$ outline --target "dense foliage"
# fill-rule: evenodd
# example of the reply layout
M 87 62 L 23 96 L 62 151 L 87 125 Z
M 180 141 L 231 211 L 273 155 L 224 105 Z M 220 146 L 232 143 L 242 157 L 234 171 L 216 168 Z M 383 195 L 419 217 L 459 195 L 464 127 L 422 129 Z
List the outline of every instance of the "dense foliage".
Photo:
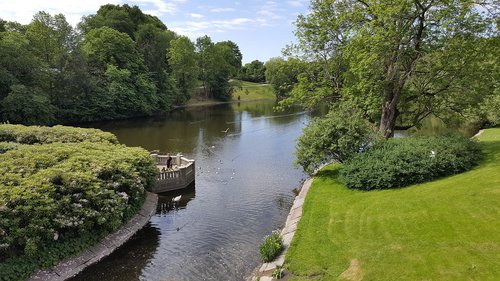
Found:
M 297 139 L 296 152 L 296 163 L 302 167 L 306 173 L 312 174 L 323 164 L 335 161 L 344 162 L 353 155 L 363 150 L 368 144 L 374 140 L 376 136 L 372 127 L 367 121 L 363 119 L 360 111 L 344 104 L 341 104 L 330 111 L 325 117 L 313 119 L 304 129 L 302 135 Z
M 172 32 L 156 17 L 145 14 L 136 6 L 107 4 L 101 7 L 96 14 L 84 17 L 76 29 L 69 25 L 63 14 L 52 15 L 39 11 L 28 25 L 0 20 L 0 121 L 27 124 L 51 124 L 118 119 L 130 117 L 151 115 L 168 110 L 187 101 L 196 88 L 196 80 L 200 79 L 207 84 L 207 97 L 227 100 L 231 93 L 231 88 L 227 81 L 240 70 L 242 56 L 237 45 L 231 41 L 211 43 L 209 36 L 201 37 L 210 40 L 208 48 L 196 52 L 193 42 Z
M 0 280 L 12 280 L 24 278 L 37 268 L 52 265 L 63 257 L 87 246 L 97 239 L 114 230 L 135 214 L 142 204 L 146 190 L 154 184 L 157 170 L 148 152 L 140 148 L 129 148 L 116 143 L 116 139 L 113 135 L 93 129 L 83 129 L 58 126 L 54 128 L 34 127 L 31 134 L 28 127 L 8 125 L 0 125 L 1 139 L 12 142 L 0 142 L 0 232 Z M 62 247 L 75 249 L 62 252 L 56 251 Z
M 357 103 L 365 112 L 365 118 L 378 125 L 380 133 L 385 137 L 392 137 L 396 129 L 405 129 L 419 124 L 423 119 L 432 114 L 444 119 L 471 118 L 463 113 L 476 108 L 492 95 L 498 96 L 498 87 L 500 79 L 499 62 L 500 52 L 498 20 L 500 11 L 497 1 L 397 0 L 393 1 L 357 0 L 312 0 L 307 14 L 298 16 L 296 35 L 298 43 L 289 47 L 284 54 L 296 57 L 306 63 L 288 97 L 281 104 L 285 106 L 299 103 L 309 107 L 348 99 Z
M 302 74 L 307 67 L 307 63 L 297 59 L 293 58 L 289 58 L 285 60 L 281 58 L 273 58 L 266 62 L 265 67 L 265 77 L 268 82 L 272 85 L 278 99 L 282 99 L 290 96 L 290 94 L 294 87 L 298 82 L 299 75 Z M 305 102 L 301 102 L 301 104 L 305 105 Z M 296 100 L 293 101 L 295 104 Z
M 263 242 L 260 247 L 260 253 L 262 261 L 267 262 L 269 262 L 273 260 L 279 255 L 283 248 L 283 240 L 278 231 L 273 231 L 273 233 L 265 238 Z
M 441 136 L 439 137 L 426 137 L 391 139 L 380 143 L 370 148 L 367 152 L 354 156 L 343 165 L 340 173 L 343 180 L 349 188 L 366 190 L 396 188 L 432 180 L 438 178 L 467 171 L 479 163 L 482 156 L 480 146 L 474 141 L 463 137 Z
M 240 80 L 251 82 L 262 83 L 266 82 L 266 78 L 265 74 L 266 70 L 264 63 L 258 60 L 255 60 L 251 62 L 246 64 L 242 67 L 240 72 L 238 76 Z
M 56 142 L 65 143 L 75 143 L 87 141 L 90 142 L 108 142 L 116 145 L 118 142 L 117 138 L 113 134 L 96 129 L 86 129 L 59 125 L 52 127 L 15 125 L 9 124 L 5 124 L 0 126 L 0 142 L 12 142 L 20 144 L 47 144 Z

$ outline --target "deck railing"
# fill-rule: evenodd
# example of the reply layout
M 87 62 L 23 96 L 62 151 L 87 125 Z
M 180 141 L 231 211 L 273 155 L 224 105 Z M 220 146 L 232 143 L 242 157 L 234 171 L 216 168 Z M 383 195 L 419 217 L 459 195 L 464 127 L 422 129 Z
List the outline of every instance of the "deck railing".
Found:
M 178 154 L 174 156 L 152 154 L 153 159 L 155 159 L 157 166 L 159 170 L 157 178 L 157 185 L 153 188 L 153 192 L 157 193 L 180 189 L 186 187 L 192 183 L 195 179 L 195 161 L 183 157 L 182 155 Z M 168 157 L 172 157 L 171 164 L 172 164 L 172 168 L 165 170 L 167 163 Z

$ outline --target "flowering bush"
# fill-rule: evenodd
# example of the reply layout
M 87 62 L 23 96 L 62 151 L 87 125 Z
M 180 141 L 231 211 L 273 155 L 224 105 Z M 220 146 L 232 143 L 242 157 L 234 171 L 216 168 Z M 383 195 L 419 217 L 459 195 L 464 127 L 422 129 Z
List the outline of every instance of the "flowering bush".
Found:
M 152 188 L 158 171 L 148 152 L 140 148 L 131 148 L 107 141 L 92 143 L 85 141 L 77 143 L 53 143 L 48 144 L 21 145 L 0 154 L 0 230 L 0 280 L 10 279 L 2 275 L 25 276 L 39 266 L 46 265 L 46 260 L 56 262 L 64 255 L 54 250 L 61 247 L 76 248 L 83 247 L 82 240 L 90 242 L 116 229 L 138 211 L 144 199 L 145 190 Z M 11 264 L 20 265 L 20 261 L 26 262 L 21 273 L 12 271 Z M 72 242 L 79 240 L 78 246 Z
M 13 142 L 23 144 L 47 144 L 56 142 L 67 143 L 74 143 L 87 141 L 90 142 L 109 142 L 114 144 L 118 144 L 118 140 L 113 134 L 96 129 L 89 129 L 57 125 L 53 127 L 16 125 L 10 124 L 0 125 L 0 142 Z

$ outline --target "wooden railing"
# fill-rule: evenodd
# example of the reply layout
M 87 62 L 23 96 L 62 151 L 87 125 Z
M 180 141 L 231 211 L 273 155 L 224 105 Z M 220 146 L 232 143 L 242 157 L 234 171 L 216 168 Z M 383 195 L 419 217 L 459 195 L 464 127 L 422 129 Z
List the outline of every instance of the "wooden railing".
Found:
M 153 192 L 158 193 L 174 190 L 181 189 L 186 187 L 190 185 L 195 179 L 195 161 L 183 157 L 182 155 L 178 154 L 174 156 L 152 154 L 153 159 L 155 159 L 158 169 L 159 169 L 156 186 L 153 188 Z M 167 165 L 167 161 L 169 157 L 172 157 L 171 162 L 172 167 L 166 170 L 165 169 Z

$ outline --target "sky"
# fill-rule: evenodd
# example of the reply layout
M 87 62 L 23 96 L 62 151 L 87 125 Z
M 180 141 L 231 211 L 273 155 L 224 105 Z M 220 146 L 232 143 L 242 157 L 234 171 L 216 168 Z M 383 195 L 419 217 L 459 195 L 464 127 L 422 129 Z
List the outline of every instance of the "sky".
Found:
M 53 15 L 61 13 L 65 15 L 68 22 L 74 26 L 79 22 L 82 16 L 95 14 L 101 5 L 108 4 L 126 4 L 139 6 L 143 12 L 159 17 L 170 29 L 181 35 L 186 35 L 194 41 L 197 37 L 208 35 L 215 42 L 230 40 L 238 45 L 243 56 L 243 64 L 255 60 L 266 61 L 270 58 L 280 56 L 283 48 L 295 40 L 293 33 L 295 29 L 294 22 L 299 14 L 304 14 L 308 11 L 309 0 L 276 1 L 270 0 L 241 0 L 237 1 L 223 0 L 214 1 L 192 0 L 139 0 L 135 1 L 123 0 L 49 0 L 45 1 L 35 0 L 0 0 L 0 18 L 9 21 L 14 21 L 24 24 L 29 23 L 36 12 L 43 11 L 48 12 Z

